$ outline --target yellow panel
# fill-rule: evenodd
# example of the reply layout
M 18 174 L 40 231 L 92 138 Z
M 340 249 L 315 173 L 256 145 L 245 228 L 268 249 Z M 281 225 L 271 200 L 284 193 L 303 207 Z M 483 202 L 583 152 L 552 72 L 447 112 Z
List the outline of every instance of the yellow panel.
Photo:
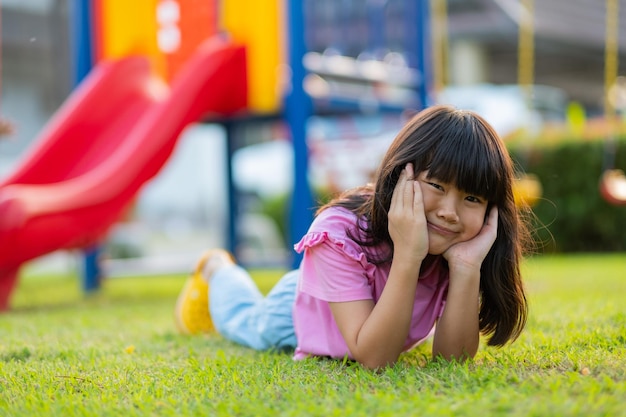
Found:
M 103 31 L 102 38 L 102 58 L 117 58 L 130 55 L 139 54 L 149 56 L 158 72 L 164 75 L 165 69 L 165 60 L 157 45 L 157 34 L 158 28 L 156 18 L 157 0 L 104 0 L 101 7 Z
M 281 40 L 283 35 L 282 0 L 223 0 L 221 4 L 221 26 L 236 40 L 245 43 L 247 51 L 248 67 L 248 97 L 251 110 L 263 113 L 268 113 L 277 111 L 281 104 L 283 93 L 278 91 L 279 85 L 279 66 L 283 61 Z

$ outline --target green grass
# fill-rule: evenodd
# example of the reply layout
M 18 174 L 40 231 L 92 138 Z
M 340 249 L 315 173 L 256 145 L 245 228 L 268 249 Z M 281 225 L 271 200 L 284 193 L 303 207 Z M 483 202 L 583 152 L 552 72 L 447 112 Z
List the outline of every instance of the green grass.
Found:
M 319 359 L 295 362 L 287 354 L 258 352 L 237 346 L 217 336 L 191 337 L 176 334 L 171 311 L 184 276 L 107 280 L 100 294 L 82 297 L 77 276 L 23 276 L 13 300 L 13 310 L 0 316 L 0 416 L 176 416 L 180 415 L 267 416 L 396 416 L 400 415 L 477 416 L 626 416 L 626 254 L 609 255 L 545 256 L 530 259 L 524 265 L 532 314 L 527 328 L 516 344 L 500 349 L 482 347 L 474 361 L 463 364 L 430 361 L 428 344 L 402 356 L 396 366 L 375 374 L 355 364 Z M 268 290 L 280 272 L 254 273 L 264 290 Z

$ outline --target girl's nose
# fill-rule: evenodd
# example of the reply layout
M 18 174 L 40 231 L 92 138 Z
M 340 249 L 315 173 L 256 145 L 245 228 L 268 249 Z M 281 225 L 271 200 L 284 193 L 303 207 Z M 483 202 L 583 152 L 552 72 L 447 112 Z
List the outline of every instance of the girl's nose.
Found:
M 457 213 L 456 206 L 452 198 L 445 198 L 440 201 L 440 204 L 437 211 L 437 215 L 441 218 L 450 223 L 456 223 L 459 221 L 459 217 Z

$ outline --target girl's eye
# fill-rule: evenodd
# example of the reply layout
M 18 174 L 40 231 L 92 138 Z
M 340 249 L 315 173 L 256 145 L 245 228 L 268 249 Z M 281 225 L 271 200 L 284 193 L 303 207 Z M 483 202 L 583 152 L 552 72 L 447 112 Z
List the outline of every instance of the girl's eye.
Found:
M 478 203 L 482 203 L 482 199 L 478 197 L 474 196 L 467 196 L 466 199 L 471 202 Z
M 443 187 L 440 185 L 436 183 L 430 182 L 428 184 L 433 187 L 439 190 L 443 190 Z

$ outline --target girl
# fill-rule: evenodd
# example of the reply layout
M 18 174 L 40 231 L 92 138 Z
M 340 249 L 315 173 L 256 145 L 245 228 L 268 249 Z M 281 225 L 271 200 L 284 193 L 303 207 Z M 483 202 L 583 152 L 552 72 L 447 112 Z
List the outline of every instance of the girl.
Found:
M 179 329 L 187 334 L 215 330 L 227 338 L 255 349 L 295 348 L 295 360 L 311 356 L 348 357 L 371 369 L 393 365 L 401 354 L 433 334 L 432 355 L 450 360 L 473 358 L 479 346 L 479 334 L 488 335 L 488 345 L 501 346 L 517 338 L 526 324 L 527 306 L 519 266 L 528 232 L 513 199 L 513 165 L 505 147 L 495 131 L 477 114 L 444 106 L 435 106 L 424 110 L 411 119 L 392 142 L 376 174 L 374 183 L 347 191 L 319 209 L 309 231 L 294 248 L 304 255 L 299 269 L 286 274 L 266 297 L 261 294 L 249 276 L 224 250 L 206 252 L 177 300 L 176 317 Z

